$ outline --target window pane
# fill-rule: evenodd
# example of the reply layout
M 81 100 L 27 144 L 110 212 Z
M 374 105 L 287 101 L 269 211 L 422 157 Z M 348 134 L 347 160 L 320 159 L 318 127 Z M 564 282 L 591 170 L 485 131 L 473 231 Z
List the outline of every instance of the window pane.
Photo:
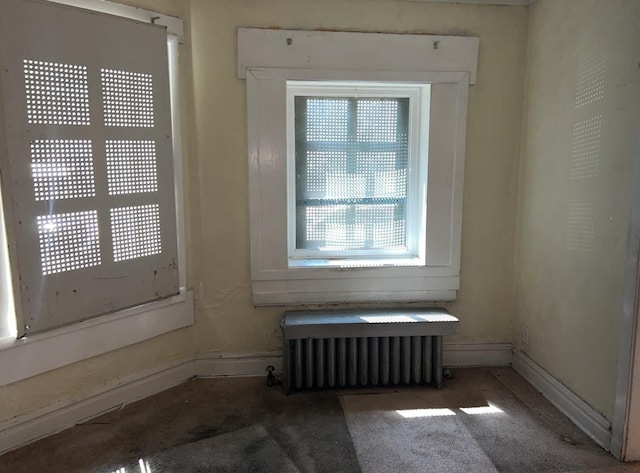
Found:
M 307 102 L 307 110 L 306 137 L 308 141 L 347 141 L 348 100 L 331 98 L 329 99 L 309 99 Z
M 405 203 L 401 201 L 396 203 L 374 202 L 367 204 L 355 204 L 351 205 L 329 204 L 303 208 L 304 216 L 302 220 L 305 226 L 304 231 L 306 238 L 306 249 L 317 249 L 323 251 L 339 251 L 359 249 L 392 250 L 401 250 L 405 248 Z
M 327 251 L 372 250 L 406 250 L 406 211 L 408 156 L 408 98 L 366 98 L 298 97 L 295 104 L 296 160 L 296 248 Z
M 398 108 L 398 102 L 395 100 L 360 100 L 357 104 L 357 140 L 360 142 L 395 142 L 397 138 Z

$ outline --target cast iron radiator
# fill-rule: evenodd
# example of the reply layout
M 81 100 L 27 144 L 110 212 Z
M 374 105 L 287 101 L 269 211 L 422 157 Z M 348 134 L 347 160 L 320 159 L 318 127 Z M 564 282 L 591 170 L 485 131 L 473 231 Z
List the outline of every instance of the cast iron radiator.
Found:
M 285 312 L 282 322 L 283 344 L 283 384 L 285 391 L 307 389 L 408 384 L 433 384 L 440 389 L 442 380 L 442 336 L 457 332 L 458 319 L 444 309 L 404 309 L 292 311 Z

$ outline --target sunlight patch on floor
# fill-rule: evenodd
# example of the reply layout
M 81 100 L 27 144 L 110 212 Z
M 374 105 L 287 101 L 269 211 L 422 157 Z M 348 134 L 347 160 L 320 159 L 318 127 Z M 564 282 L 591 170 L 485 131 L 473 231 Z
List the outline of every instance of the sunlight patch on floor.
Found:
M 416 418 L 451 416 L 455 416 L 456 414 L 452 409 L 446 408 L 430 408 L 428 409 L 418 409 L 396 410 L 396 413 L 407 419 Z M 494 414 L 505 412 L 493 405 L 490 404 L 486 406 L 470 407 L 462 407 L 458 409 L 466 414 L 471 415 Z
M 139 459 L 138 461 L 138 465 L 140 469 L 140 473 L 152 473 L 152 471 L 150 467 L 148 462 L 143 459 Z M 135 471 L 130 472 L 125 468 L 123 467 L 111 472 L 114 473 L 139 473 Z

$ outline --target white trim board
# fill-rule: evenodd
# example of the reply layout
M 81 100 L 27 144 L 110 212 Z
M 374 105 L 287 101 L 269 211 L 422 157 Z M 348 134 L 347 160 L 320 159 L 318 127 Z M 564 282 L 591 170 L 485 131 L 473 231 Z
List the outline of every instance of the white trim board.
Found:
M 270 365 L 274 367 L 275 373 L 282 373 L 282 358 L 280 350 L 275 352 L 253 353 L 243 354 L 223 353 L 197 356 L 194 362 L 194 376 L 203 378 L 230 377 L 258 377 L 267 375 L 266 367 Z
M 510 366 L 512 362 L 512 344 L 508 343 L 490 343 L 488 344 L 445 344 L 443 348 L 443 366 L 448 367 L 476 367 L 499 366 Z
M 189 290 L 171 298 L 142 305 L 85 321 L 69 326 L 21 339 L 0 340 L 0 386 L 5 385 L 43 373 L 63 366 L 140 342 L 165 333 L 192 325 L 194 321 L 193 291 Z
M 237 28 L 237 74 L 239 79 L 245 79 L 248 68 L 337 70 L 364 71 L 459 72 L 468 72 L 470 85 L 476 84 L 479 38 L 471 36 L 448 36 L 381 33 L 309 31 L 303 30 L 286 30 L 262 28 Z
M 224 353 L 197 356 L 194 362 L 194 377 L 230 377 L 253 376 L 266 376 L 266 365 L 274 366 L 276 373 L 282 373 L 282 357 L 280 351 L 272 352 L 240 354 Z M 491 343 L 489 344 L 445 344 L 443 348 L 444 366 L 453 368 L 472 367 L 503 366 L 511 366 L 512 354 L 512 345 L 508 343 Z
M 569 418 L 590 437 L 608 452 L 610 446 L 611 432 L 611 425 L 609 421 L 570 390 L 538 364 L 521 351 L 514 351 L 512 368 L 522 376 L 539 391 L 556 407 Z
M 183 43 L 184 31 L 183 19 L 140 8 L 121 4 L 116 2 L 105 0 L 48 0 L 54 3 L 62 4 L 79 8 L 131 19 L 146 23 L 151 23 L 166 26 L 168 34 L 177 36 L 180 43 Z

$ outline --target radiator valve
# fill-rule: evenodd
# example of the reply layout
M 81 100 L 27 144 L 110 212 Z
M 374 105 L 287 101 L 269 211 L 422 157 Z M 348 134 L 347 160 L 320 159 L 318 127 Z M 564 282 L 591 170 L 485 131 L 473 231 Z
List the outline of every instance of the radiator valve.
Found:
M 280 375 L 274 373 L 275 369 L 273 365 L 269 365 L 268 367 L 267 365 L 267 386 L 272 386 L 275 384 L 280 384 Z

